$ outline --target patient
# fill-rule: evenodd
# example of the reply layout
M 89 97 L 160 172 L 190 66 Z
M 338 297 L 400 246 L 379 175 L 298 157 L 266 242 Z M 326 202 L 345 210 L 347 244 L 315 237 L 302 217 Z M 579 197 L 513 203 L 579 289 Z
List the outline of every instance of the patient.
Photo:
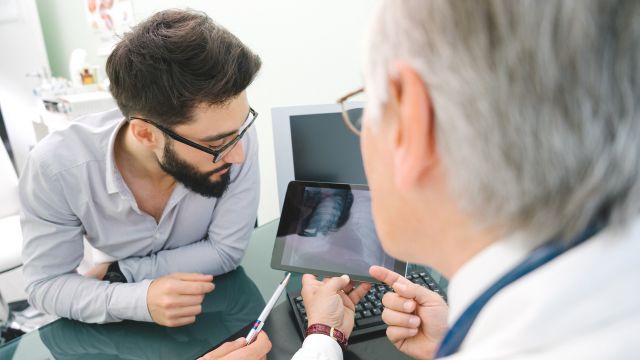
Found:
M 179 326 L 192 323 L 200 312 L 204 295 L 214 289 L 213 276 L 235 270 L 245 253 L 256 218 L 259 191 L 257 141 L 253 124 L 257 114 L 250 106 L 246 92 L 261 66 L 261 60 L 238 39 L 203 13 L 168 9 L 155 14 L 126 33 L 108 58 L 106 68 L 110 81 L 110 90 L 120 109 L 81 117 L 67 128 L 43 139 L 33 150 L 20 179 L 22 214 L 24 272 L 29 303 L 47 313 L 91 323 L 101 323 L 125 320 L 152 321 L 165 326 Z M 83 238 L 94 248 L 111 257 L 114 261 L 98 264 L 81 275 L 76 271 L 83 258 Z

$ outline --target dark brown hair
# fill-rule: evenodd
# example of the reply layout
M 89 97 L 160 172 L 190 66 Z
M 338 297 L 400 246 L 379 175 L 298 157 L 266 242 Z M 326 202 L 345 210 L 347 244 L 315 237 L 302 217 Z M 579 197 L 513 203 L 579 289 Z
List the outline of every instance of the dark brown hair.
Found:
M 190 10 L 165 10 L 155 14 L 124 35 L 107 60 L 106 71 L 110 81 L 110 90 L 123 114 L 128 117 L 135 114 L 149 118 L 168 127 L 189 122 L 194 108 L 200 104 L 223 105 L 246 89 L 252 82 L 261 66 L 261 59 L 231 33 L 216 23 L 204 13 Z

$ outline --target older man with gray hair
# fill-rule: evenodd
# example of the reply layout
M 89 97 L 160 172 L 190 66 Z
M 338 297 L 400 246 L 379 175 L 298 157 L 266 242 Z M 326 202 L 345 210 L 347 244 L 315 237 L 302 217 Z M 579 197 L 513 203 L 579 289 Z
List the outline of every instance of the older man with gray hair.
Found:
M 402 352 L 414 358 L 489 359 L 609 359 L 636 358 L 640 352 L 640 286 L 640 142 L 640 2 L 632 0 L 524 0 L 512 1 L 424 0 L 382 1 L 369 33 L 365 71 L 367 103 L 364 120 L 348 118 L 357 130 L 362 123 L 362 151 L 372 196 L 374 219 L 383 247 L 393 257 L 434 266 L 451 278 L 448 307 L 437 295 L 384 268 L 373 267 L 370 274 L 395 288 L 382 299 L 388 339 Z M 312 275 L 305 275 L 303 294 L 311 327 L 316 323 L 332 328 L 330 337 L 313 330 L 294 359 L 342 359 L 339 343 L 351 332 L 354 300 L 361 294 L 361 287 L 349 294 L 348 278 L 335 278 L 320 284 Z

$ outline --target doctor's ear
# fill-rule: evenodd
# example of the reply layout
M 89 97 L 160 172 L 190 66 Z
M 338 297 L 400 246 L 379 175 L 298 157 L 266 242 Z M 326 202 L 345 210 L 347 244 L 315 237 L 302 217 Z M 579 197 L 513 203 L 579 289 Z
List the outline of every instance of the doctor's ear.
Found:
M 434 131 L 435 127 L 435 119 L 430 94 L 426 85 L 416 70 L 406 63 L 399 62 L 395 64 L 394 70 L 395 76 L 389 79 L 390 99 L 397 123 L 395 127 L 394 152 L 393 160 L 394 172 L 394 179 L 399 189 L 407 190 L 422 182 L 437 159 Z

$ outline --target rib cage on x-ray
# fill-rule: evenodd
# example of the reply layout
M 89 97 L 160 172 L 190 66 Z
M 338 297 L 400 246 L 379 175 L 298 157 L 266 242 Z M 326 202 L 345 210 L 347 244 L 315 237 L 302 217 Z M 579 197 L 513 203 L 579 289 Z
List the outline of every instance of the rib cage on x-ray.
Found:
M 293 266 L 302 266 L 321 269 L 326 268 L 334 271 L 353 274 L 367 275 L 369 266 L 375 264 L 393 268 L 394 260 L 385 253 L 379 243 L 371 217 L 371 203 L 368 191 L 333 189 L 306 188 L 304 196 L 304 208 L 313 207 L 312 213 L 305 219 L 298 233 L 287 235 L 287 242 L 289 249 L 283 257 L 283 263 Z
M 353 195 L 350 190 L 338 189 L 307 188 L 304 192 L 303 199 L 304 207 L 313 208 L 314 210 L 305 223 L 302 230 L 298 235 L 305 236 L 316 236 L 316 234 L 327 235 L 329 231 L 337 231 L 348 219 L 353 201 Z

